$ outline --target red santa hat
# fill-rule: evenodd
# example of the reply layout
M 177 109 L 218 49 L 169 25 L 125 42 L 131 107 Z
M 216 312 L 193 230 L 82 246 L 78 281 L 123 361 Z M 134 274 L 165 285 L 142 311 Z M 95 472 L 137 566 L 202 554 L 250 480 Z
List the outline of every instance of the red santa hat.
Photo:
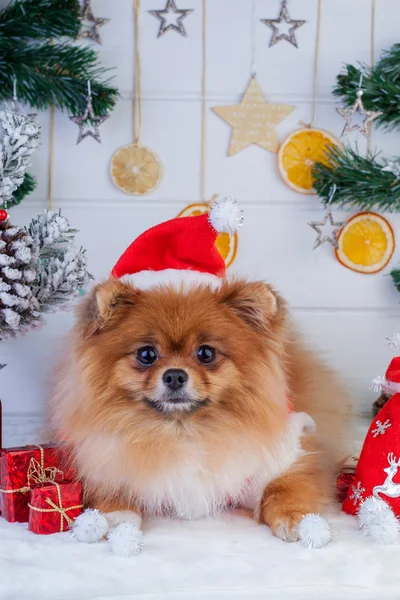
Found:
M 224 261 L 215 245 L 217 235 L 222 232 L 234 234 L 243 223 L 242 209 L 233 198 L 228 197 L 213 204 L 209 212 L 196 216 L 176 218 L 155 226 L 141 234 L 123 253 L 112 270 L 111 276 L 128 281 L 140 289 L 148 289 L 160 284 L 189 285 L 193 283 L 206 283 L 217 287 L 226 274 Z
M 400 517 L 400 394 L 397 393 L 390 398 L 372 422 L 364 442 L 356 470 L 354 480 L 349 488 L 342 508 L 347 513 L 357 515 L 360 528 L 374 539 L 382 543 L 390 543 L 397 542 L 399 538 L 400 527 L 397 517 Z M 390 366 L 390 377 L 398 377 L 400 373 L 399 368 L 400 358 L 396 357 Z M 392 372 L 392 365 L 394 361 L 397 370 Z
M 373 379 L 373 387 L 375 391 L 382 390 L 390 394 L 392 394 L 400 392 L 400 356 L 393 358 L 386 371 L 384 378 L 380 376 Z

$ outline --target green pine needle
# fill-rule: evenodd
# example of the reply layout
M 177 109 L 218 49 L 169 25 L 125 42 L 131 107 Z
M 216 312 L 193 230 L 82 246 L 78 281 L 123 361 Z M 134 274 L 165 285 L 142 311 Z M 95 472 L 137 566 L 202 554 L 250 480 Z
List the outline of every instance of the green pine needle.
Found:
M 100 116 L 108 114 L 118 98 L 118 89 L 109 86 L 109 79 L 105 79 L 107 71 L 98 64 L 96 51 L 87 46 L 75 46 L 66 41 L 58 42 L 54 38 L 66 37 L 75 38 L 80 28 L 80 5 L 78 0 L 14 0 L 9 6 L 0 12 L 0 100 L 10 100 L 13 95 L 13 79 L 17 81 L 17 93 L 19 100 L 41 110 L 45 109 L 53 105 L 74 115 L 82 114 L 86 107 L 87 95 L 87 81 L 90 80 L 91 84 L 94 112 Z
M 394 284 L 398 291 L 400 292 L 400 269 L 395 269 L 391 271 L 391 276 Z
M 363 73 L 362 86 L 363 94 L 362 99 L 366 110 L 383 111 L 381 115 L 374 120 L 374 125 L 389 129 L 394 129 L 400 127 L 400 44 L 396 43 L 388 51 L 384 51 L 382 57 L 373 69 L 363 65 L 358 68 L 351 65 L 346 65 L 343 72 L 337 76 L 337 83 L 333 91 L 334 95 L 340 97 L 346 106 L 352 106 L 356 99 L 356 92 L 359 88 L 361 72 Z
M 349 147 L 332 147 L 327 154 L 327 163 L 315 163 L 313 170 L 313 187 L 325 203 L 328 201 L 332 186 L 337 186 L 331 202 L 364 210 L 379 209 L 383 211 L 400 211 L 400 179 L 396 179 L 395 175 L 390 172 L 381 171 L 383 166 L 377 160 L 377 155 L 368 157 L 360 156 L 357 151 Z
M 14 193 L 11 202 L 8 202 L 5 208 L 9 208 L 17 205 L 28 195 L 33 192 L 37 185 L 36 179 L 27 173 L 26 172 L 23 182 Z
M 0 14 L 0 38 L 6 37 L 10 42 L 17 39 L 22 40 L 23 38 L 40 39 L 48 39 L 63 36 L 67 36 L 72 38 L 76 38 L 80 25 L 79 17 L 80 13 L 80 5 L 78 0 L 13 0 Z

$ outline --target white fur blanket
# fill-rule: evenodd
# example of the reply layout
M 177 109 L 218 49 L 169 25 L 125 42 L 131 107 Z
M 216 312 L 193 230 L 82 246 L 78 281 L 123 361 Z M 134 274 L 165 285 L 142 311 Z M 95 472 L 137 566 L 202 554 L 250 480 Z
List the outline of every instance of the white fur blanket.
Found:
M 92 545 L 78 544 L 67 532 L 43 537 L 27 532 L 27 524 L 12 524 L 0 519 L 0 599 L 5 600 L 111 600 L 217 600 L 252 599 L 357 600 L 400 598 L 400 546 L 378 546 L 358 532 L 354 518 L 343 514 L 332 516 L 331 521 L 335 539 L 329 547 L 318 550 L 308 550 L 297 544 L 287 544 L 273 537 L 267 527 L 258 525 L 248 518 L 237 513 L 226 513 L 217 519 L 185 522 L 166 520 L 154 521 L 145 527 L 145 545 L 141 554 L 135 557 L 123 558 L 113 556 L 104 542 Z

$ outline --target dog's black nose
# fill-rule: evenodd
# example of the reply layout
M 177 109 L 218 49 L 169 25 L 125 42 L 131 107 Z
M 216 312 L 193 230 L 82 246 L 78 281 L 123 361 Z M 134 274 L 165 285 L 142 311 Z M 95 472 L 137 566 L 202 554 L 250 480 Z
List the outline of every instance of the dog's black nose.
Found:
M 162 378 L 165 385 L 170 389 L 175 391 L 181 388 L 185 385 L 188 380 L 188 374 L 184 370 L 180 369 L 169 369 L 165 371 Z

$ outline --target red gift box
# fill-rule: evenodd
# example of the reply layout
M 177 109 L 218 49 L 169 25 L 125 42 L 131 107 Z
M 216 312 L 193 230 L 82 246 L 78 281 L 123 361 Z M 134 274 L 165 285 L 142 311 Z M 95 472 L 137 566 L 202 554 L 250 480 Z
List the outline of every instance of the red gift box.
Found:
M 65 483 L 55 483 L 42 484 L 34 488 L 31 493 L 31 499 L 29 503 L 29 520 L 28 529 L 37 534 L 49 534 L 68 531 L 73 521 L 82 511 L 83 506 L 82 501 L 82 486 L 80 482 Z
M 2 516 L 9 521 L 27 522 L 29 518 L 29 509 L 28 504 L 33 486 L 45 482 L 55 481 L 59 482 L 68 479 L 74 478 L 75 472 L 73 468 L 66 468 L 62 471 L 59 467 L 62 458 L 59 448 L 54 444 L 45 444 L 41 445 L 31 445 L 0 450 L 0 508 Z
M 356 469 L 358 458 L 352 456 L 350 460 L 345 464 L 337 478 L 337 492 L 336 496 L 338 502 L 342 503 L 347 494 L 350 485 L 354 482 Z

